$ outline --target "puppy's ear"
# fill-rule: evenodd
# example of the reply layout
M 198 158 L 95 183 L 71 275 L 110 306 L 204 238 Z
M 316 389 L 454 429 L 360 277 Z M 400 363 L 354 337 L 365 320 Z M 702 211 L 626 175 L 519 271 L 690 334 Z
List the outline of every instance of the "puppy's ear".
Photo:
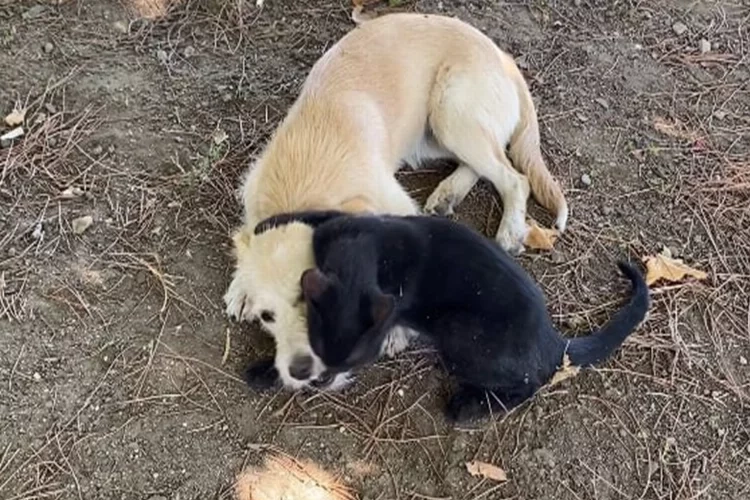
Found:
M 346 213 L 339 211 L 331 210 L 329 211 L 313 211 L 293 212 L 278 214 L 270 217 L 258 223 L 254 230 L 254 234 L 258 235 L 272 228 L 295 222 L 301 222 L 314 228 L 332 219 L 346 215 Z
M 314 268 L 304 271 L 300 281 L 303 294 L 307 300 L 317 301 L 330 286 L 332 282 L 330 278 L 329 278 L 317 268 Z
M 371 299 L 371 312 L 373 323 L 376 328 L 381 328 L 392 316 L 395 310 L 395 303 L 396 305 L 395 297 L 392 295 L 376 292 Z

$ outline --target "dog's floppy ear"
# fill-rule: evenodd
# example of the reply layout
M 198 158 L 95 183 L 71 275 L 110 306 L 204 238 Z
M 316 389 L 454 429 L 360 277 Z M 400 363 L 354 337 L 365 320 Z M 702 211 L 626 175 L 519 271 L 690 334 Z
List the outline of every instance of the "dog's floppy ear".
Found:
M 396 301 L 394 296 L 376 292 L 371 298 L 370 312 L 373 320 L 373 326 L 361 336 L 347 358 L 346 363 L 350 366 L 358 366 L 376 358 L 379 354 L 386 335 L 388 334 L 389 330 L 386 326 L 386 322 L 389 321 L 395 312 Z
M 263 220 L 257 224 L 254 230 L 254 234 L 258 235 L 272 228 L 295 222 L 300 222 L 313 227 L 316 227 L 331 219 L 346 215 L 344 212 L 332 210 L 327 211 L 307 211 L 283 213 L 275 215 Z
M 379 328 L 391 317 L 395 309 L 395 296 L 378 292 L 371 298 L 371 311 L 374 327 Z
M 315 301 L 319 299 L 332 283 L 331 279 L 328 277 L 317 268 L 312 268 L 303 272 L 300 281 L 303 294 L 308 300 Z

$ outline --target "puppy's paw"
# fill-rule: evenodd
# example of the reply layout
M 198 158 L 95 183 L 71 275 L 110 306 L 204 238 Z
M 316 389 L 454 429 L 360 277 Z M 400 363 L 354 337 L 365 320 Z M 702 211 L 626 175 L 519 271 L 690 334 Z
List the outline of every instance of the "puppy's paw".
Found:
M 472 389 L 459 389 L 450 399 L 445 408 L 445 415 L 447 422 L 455 424 L 465 424 L 482 417 L 488 414 L 487 401 L 484 395 L 484 391 L 479 391 Z
M 248 290 L 249 284 L 236 275 L 232 280 L 224 296 L 224 301 L 226 306 L 225 313 L 232 319 L 239 321 L 244 319 L 251 320 L 250 315 L 252 304 L 249 299 Z
M 425 204 L 424 211 L 425 213 L 434 215 L 447 216 L 454 214 L 454 209 L 458 202 L 457 196 L 449 189 L 448 186 L 441 183 L 428 198 Z
M 273 357 L 267 357 L 253 363 L 245 370 L 245 380 L 249 387 L 257 391 L 264 391 L 280 385 L 280 380 L 278 371 L 275 366 Z
M 386 337 L 381 349 L 381 355 L 385 355 L 390 358 L 406 349 L 410 343 L 418 334 L 416 331 L 402 326 L 397 326 L 392 328 Z
M 528 230 L 527 226 L 523 223 L 502 223 L 496 235 L 496 239 L 501 248 L 509 254 L 513 256 L 517 256 L 523 253 L 525 250 L 524 244 Z

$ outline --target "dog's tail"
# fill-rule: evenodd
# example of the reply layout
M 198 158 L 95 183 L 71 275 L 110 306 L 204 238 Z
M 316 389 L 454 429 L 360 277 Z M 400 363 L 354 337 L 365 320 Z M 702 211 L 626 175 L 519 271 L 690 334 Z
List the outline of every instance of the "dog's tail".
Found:
M 641 273 L 628 263 L 620 262 L 618 266 L 621 272 L 631 281 L 633 289 L 631 298 L 628 304 L 615 314 L 613 318 L 599 330 L 586 337 L 572 339 L 566 349 L 572 365 L 582 367 L 594 366 L 609 357 L 637 327 L 646 317 L 650 302 L 648 287 Z
M 515 167 L 528 178 L 532 194 L 538 203 L 554 214 L 556 218 L 555 225 L 559 231 L 564 231 L 567 223 L 568 215 L 568 206 L 560 185 L 549 171 L 541 153 L 539 127 L 535 107 L 528 87 L 520 71 L 512 60 L 506 65 L 518 91 L 520 107 L 520 120 L 511 138 L 509 146 L 509 155 Z

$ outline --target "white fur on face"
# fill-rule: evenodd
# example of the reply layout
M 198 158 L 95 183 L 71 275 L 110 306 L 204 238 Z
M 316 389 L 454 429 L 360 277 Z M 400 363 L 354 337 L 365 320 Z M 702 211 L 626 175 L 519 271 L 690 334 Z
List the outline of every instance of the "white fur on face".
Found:
M 273 336 L 276 345 L 275 366 L 284 385 L 292 389 L 301 389 L 319 377 L 326 369 L 325 365 L 312 350 L 308 339 L 305 304 L 301 297 L 300 279 L 303 272 L 315 266 L 312 248 L 312 228 L 302 223 L 290 223 L 267 231 L 259 235 L 252 235 L 242 231 L 235 236 L 235 246 L 237 266 L 233 279 L 224 298 L 228 315 L 239 320 L 260 320 L 264 330 Z M 314 360 L 309 380 L 298 380 L 291 376 L 289 370 L 293 359 L 299 356 L 309 356 Z M 334 390 L 344 387 L 349 381 L 349 374 L 339 374 L 325 389 Z

